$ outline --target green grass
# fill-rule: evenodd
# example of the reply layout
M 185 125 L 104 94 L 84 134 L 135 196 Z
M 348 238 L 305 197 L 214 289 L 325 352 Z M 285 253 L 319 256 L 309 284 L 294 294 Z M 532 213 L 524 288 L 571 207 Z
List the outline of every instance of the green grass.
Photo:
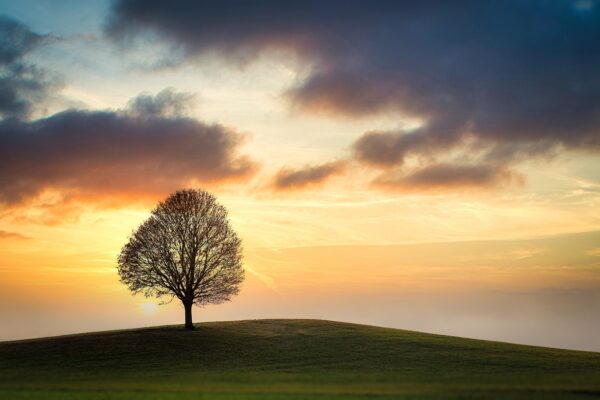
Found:
M 315 320 L 257 320 L 198 324 L 195 332 L 184 331 L 179 327 L 164 327 L 95 333 L 0 343 L 0 399 L 84 399 L 88 400 L 113 399 L 211 399 L 222 400 L 245 399 L 441 399 L 454 398 L 551 399 L 600 397 L 600 353 L 570 351 L 475 340 L 359 325 Z

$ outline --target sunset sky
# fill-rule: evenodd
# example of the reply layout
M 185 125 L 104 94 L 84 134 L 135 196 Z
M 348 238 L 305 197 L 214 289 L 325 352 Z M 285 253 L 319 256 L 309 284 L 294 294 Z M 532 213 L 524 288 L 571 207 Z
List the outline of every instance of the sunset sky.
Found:
M 243 239 L 246 281 L 232 303 L 193 310 L 196 321 L 259 318 L 323 318 L 494 340 L 600 351 L 600 2 L 592 0 L 484 2 L 312 1 L 220 1 L 216 2 L 150 1 L 0 0 L 0 340 L 143 326 L 182 323 L 182 306 L 131 295 L 117 277 L 116 257 L 130 234 L 148 215 L 157 202 L 176 189 L 191 187 L 209 190 L 228 208 L 232 225 Z

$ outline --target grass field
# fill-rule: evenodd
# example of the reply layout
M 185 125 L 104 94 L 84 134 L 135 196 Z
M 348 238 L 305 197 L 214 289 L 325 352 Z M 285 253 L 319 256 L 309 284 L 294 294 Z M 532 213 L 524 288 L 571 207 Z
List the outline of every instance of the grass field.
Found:
M 298 399 L 434 399 L 456 398 L 551 399 L 600 397 L 600 353 L 578 352 L 474 340 L 351 324 L 312 320 L 257 320 L 197 324 L 197 331 L 184 331 L 179 327 L 164 327 L 95 333 L 22 341 L 0 343 L 0 399 L 95 399 Z

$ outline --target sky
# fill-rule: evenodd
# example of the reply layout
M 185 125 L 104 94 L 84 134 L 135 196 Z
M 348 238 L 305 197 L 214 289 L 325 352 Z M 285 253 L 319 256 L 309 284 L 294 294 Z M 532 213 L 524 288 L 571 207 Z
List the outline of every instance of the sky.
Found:
M 246 278 L 239 295 L 229 303 L 194 309 L 195 321 L 261 318 L 319 318 L 526 344 L 600 351 L 600 14 L 600 2 L 594 0 L 414 2 L 380 1 L 141 1 L 0 1 L 0 341 L 87 331 L 182 323 L 184 309 L 175 302 L 161 306 L 157 300 L 131 295 L 120 281 L 116 267 L 119 250 L 160 200 L 180 188 L 201 188 L 212 192 L 229 211 L 230 221 L 243 241 Z

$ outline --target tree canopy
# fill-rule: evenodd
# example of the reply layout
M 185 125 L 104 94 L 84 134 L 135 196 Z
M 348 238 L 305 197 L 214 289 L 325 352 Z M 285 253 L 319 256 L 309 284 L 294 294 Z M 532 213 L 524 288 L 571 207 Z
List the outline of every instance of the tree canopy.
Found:
M 159 298 L 167 297 L 180 299 L 185 309 L 185 327 L 193 330 L 192 315 L 192 305 L 216 304 L 228 301 L 239 292 L 239 287 L 244 278 L 241 241 L 229 223 L 227 210 L 217 202 L 215 196 L 205 191 L 188 189 L 175 192 L 155 208 L 148 219 L 139 226 L 122 249 L 118 259 L 118 270 L 121 280 L 134 294 L 141 293 L 148 297 L 153 296 Z

